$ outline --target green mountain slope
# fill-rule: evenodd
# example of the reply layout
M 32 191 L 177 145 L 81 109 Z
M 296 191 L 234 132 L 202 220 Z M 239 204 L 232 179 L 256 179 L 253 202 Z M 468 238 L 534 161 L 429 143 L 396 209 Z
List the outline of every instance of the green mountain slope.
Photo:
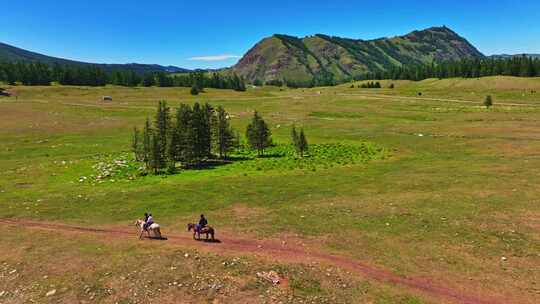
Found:
M 77 61 L 54 57 L 49 56 L 21 49 L 4 43 L 0 43 L 0 62 L 40 62 L 48 64 L 53 64 L 57 63 L 63 65 L 69 65 L 73 66 L 80 65 L 97 65 L 108 71 L 117 70 L 132 70 L 138 73 L 153 72 L 167 72 L 176 73 L 187 72 L 188 70 L 172 66 L 165 66 L 150 64 L 139 64 L 135 63 L 123 64 L 97 64 Z
M 465 39 L 446 27 L 434 27 L 420 31 L 415 31 L 403 36 L 370 40 L 359 40 L 330 36 L 319 34 L 302 38 L 283 35 L 275 35 L 264 39 L 258 43 L 233 67 L 234 71 L 249 81 L 285 80 L 300 83 L 307 83 L 330 77 L 338 82 L 364 75 L 370 72 L 383 71 L 395 66 L 426 63 L 467 58 L 481 58 L 485 56 Z

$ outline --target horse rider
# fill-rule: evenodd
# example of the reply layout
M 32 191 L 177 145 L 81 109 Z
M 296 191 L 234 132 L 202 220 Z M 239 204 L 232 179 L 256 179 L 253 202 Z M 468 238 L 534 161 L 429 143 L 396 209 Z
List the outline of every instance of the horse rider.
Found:
M 200 233 L 202 229 L 208 225 L 208 222 L 205 217 L 203 213 L 202 215 L 201 213 L 199 223 L 200 224 L 196 225 L 197 232 L 199 232 Z
M 145 212 L 145 223 L 143 227 L 143 228 L 146 232 L 150 226 L 154 223 L 153 218 L 151 213 L 147 215 Z

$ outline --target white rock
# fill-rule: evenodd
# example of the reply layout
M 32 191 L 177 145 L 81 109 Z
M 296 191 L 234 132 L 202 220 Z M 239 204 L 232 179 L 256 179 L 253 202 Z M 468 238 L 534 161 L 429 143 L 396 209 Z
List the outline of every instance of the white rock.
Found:
M 3 295 L 7 293 L 5 291 L 1 291 L 0 293 L 0 297 L 1 297 L 5 296 Z
M 54 289 L 46 293 L 47 298 L 48 297 L 52 296 L 56 294 L 56 289 Z
M 507 257 L 503 257 L 505 256 L 501 257 L 501 261 L 507 261 Z

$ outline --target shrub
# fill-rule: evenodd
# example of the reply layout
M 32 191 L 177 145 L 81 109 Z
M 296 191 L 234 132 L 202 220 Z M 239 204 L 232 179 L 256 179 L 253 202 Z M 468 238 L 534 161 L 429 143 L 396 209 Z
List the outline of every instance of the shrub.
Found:
M 196 85 L 193 85 L 190 91 L 191 95 L 197 95 L 199 94 L 199 90 Z
M 487 107 L 485 108 L 489 108 L 493 105 L 493 101 L 491 95 L 487 95 L 485 99 L 483 104 L 485 104 L 483 105 Z

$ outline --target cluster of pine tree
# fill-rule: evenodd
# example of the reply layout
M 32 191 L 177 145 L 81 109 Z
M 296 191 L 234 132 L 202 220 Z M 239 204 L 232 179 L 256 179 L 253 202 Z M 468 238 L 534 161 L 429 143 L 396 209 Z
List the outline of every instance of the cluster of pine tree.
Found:
M 39 62 L 19 63 L 10 63 L 0 64 L 0 82 L 5 82 L 11 85 L 18 83 L 25 85 L 49 85 L 53 82 L 57 82 L 64 85 L 101 86 L 108 84 L 133 87 L 140 86 L 151 87 L 149 86 L 170 87 L 196 87 L 199 92 L 205 88 L 232 89 L 245 92 L 246 88 L 244 79 L 235 74 L 229 75 L 222 75 L 218 73 L 209 74 L 202 72 L 196 72 L 176 75 L 172 75 L 162 72 L 139 74 L 131 70 L 115 70 L 109 73 L 97 65 L 80 65 L 76 66 L 55 64 L 49 65 Z
M 378 82 L 373 82 L 369 81 L 371 82 L 364 83 L 361 85 L 359 86 L 362 88 L 381 88 L 381 86 L 380 82 L 376 81 Z
M 205 88 L 228 89 L 232 89 L 238 91 L 246 91 L 245 80 L 234 73 L 231 75 L 222 75 L 218 73 L 207 74 L 202 72 L 195 72 L 193 73 L 183 74 L 179 74 L 172 76 L 172 82 L 174 86 L 183 87 L 195 87 L 200 91 Z
M 176 115 L 171 115 L 171 110 L 164 101 L 159 103 L 155 119 L 152 124 L 148 118 L 142 131 L 134 127 L 132 142 L 132 147 L 136 160 L 145 162 L 147 168 L 156 173 L 163 169 L 174 171 L 179 162 L 184 166 L 199 166 L 209 159 L 213 159 L 213 152 L 221 158 L 226 158 L 229 152 L 238 145 L 238 137 L 230 126 L 229 116 L 225 110 L 220 106 L 215 109 L 207 103 L 203 105 L 196 103 L 192 106 L 182 103 L 176 110 Z
M 226 159 L 233 149 L 240 147 L 240 135 L 230 127 L 230 116 L 222 106 L 215 108 L 208 103 L 204 104 L 196 103 L 192 106 L 182 103 L 176 110 L 175 116 L 171 115 L 171 110 L 164 101 L 160 101 L 158 107 L 155 118 L 152 123 L 148 118 L 143 129 L 134 128 L 131 147 L 137 161 L 145 162 L 147 170 L 158 173 L 166 169 L 170 172 L 175 172 L 178 164 L 184 167 L 199 167 L 209 160 Z M 272 145 L 271 131 L 262 117 L 255 111 L 253 117 L 246 130 L 246 136 L 250 148 L 257 151 L 258 155 L 262 155 L 265 149 Z M 307 150 L 307 143 L 302 129 L 299 142 L 302 142 L 302 153 Z
M 0 64 L 0 81 L 5 82 L 11 85 L 16 84 L 14 83 L 19 82 L 25 85 L 49 85 L 53 79 L 53 75 L 51 69 L 47 65 L 40 63 L 24 63 L 20 62 L 18 63 L 12 63 Z
M 290 88 L 309 88 L 323 86 L 333 86 L 339 83 L 334 80 L 334 76 L 330 72 L 324 71 L 314 75 L 313 79 L 304 81 L 300 80 L 288 79 L 286 78 L 282 80 L 277 79 L 265 81 L 266 85 L 278 86 L 282 86 L 284 85 Z M 262 81 L 256 79 L 253 84 L 257 86 L 258 85 L 262 85 Z
M 429 78 L 437 78 L 441 79 L 446 78 L 460 77 L 467 78 L 475 78 L 487 76 L 498 76 L 500 75 L 522 77 L 536 77 L 540 76 L 540 59 L 535 59 L 525 56 L 517 56 L 519 57 L 505 58 L 467 59 L 456 61 L 449 61 L 438 64 L 417 65 L 400 67 L 393 68 L 386 72 L 378 73 L 371 75 L 375 79 L 394 79 L 413 80 L 417 81 Z

